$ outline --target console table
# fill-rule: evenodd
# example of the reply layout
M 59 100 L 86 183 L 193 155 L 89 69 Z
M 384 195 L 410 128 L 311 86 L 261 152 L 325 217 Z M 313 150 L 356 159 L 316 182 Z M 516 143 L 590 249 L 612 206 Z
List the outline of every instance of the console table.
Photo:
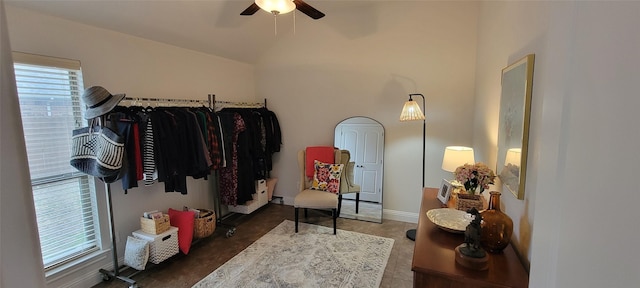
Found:
M 436 197 L 438 189 L 434 188 L 424 188 L 416 236 L 412 265 L 412 270 L 414 274 L 414 287 L 441 287 L 460 288 L 483 287 L 528 287 L 528 275 L 512 247 L 510 244 L 502 253 L 494 254 L 488 252 L 489 258 L 488 269 L 484 271 L 478 271 L 469 269 L 456 263 L 454 248 L 464 242 L 464 235 L 447 232 L 434 225 L 426 216 L 426 212 L 431 209 L 444 207 Z

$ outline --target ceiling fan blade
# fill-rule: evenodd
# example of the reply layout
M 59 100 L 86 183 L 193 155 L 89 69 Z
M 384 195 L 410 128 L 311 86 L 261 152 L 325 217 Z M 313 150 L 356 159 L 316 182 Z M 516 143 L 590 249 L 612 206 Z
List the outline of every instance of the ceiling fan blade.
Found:
M 242 15 L 252 15 L 256 13 L 260 8 L 255 2 L 239 14 Z
M 296 5 L 296 9 L 300 11 L 310 17 L 317 20 L 325 16 L 325 14 L 314 8 L 308 4 L 301 0 L 293 0 L 293 1 Z

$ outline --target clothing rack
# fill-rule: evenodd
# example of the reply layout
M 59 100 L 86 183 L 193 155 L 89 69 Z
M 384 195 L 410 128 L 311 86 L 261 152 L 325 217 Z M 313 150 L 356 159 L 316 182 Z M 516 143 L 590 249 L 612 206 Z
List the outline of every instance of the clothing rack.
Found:
M 108 281 L 114 277 L 129 284 L 129 288 L 138 288 L 136 281 L 131 278 L 132 277 L 141 272 L 142 271 L 136 271 L 126 276 L 122 275 L 121 272 L 129 267 L 125 266 L 120 266 L 117 253 L 115 228 L 114 224 L 112 199 L 110 183 L 104 182 L 105 187 L 106 199 L 108 208 L 109 224 L 111 236 L 113 265 L 113 270 L 99 269 L 99 272 L 102 274 L 103 280 Z M 215 94 L 209 94 L 208 100 L 176 99 L 146 98 L 138 98 L 126 97 L 121 101 L 130 101 L 129 106 L 142 106 L 142 105 L 160 107 L 194 107 L 196 103 L 199 106 L 205 106 L 213 109 L 212 99 L 215 99 Z M 101 123 L 106 123 L 106 116 L 100 116 Z
M 216 100 L 215 94 L 209 94 L 208 98 L 210 102 L 213 106 L 211 106 L 212 110 L 217 112 L 224 108 L 267 108 L 267 100 L 265 97 L 264 102 L 245 102 L 241 101 L 237 102 L 233 101 L 226 101 Z M 216 215 L 217 221 L 217 225 L 224 226 L 229 228 L 226 234 L 226 237 L 230 237 L 233 236 L 236 230 L 235 225 L 226 223 L 224 221 L 234 217 L 237 215 L 241 215 L 240 217 L 244 216 L 244 214 L 230 212 L 222 216 L 220 212 L 221 211 L 220 196 L 219 191 L 216 191 L 216 196 L 217 198 L 215 204 Z M 280 201 L 283 202 L 281 197 L 273 197 L 276 198 L 280 198 Z M 216 181 L 220 178 L 216 177 Z
M 175 99 L 126 97 L 120 102 L 127 105 L 122 106 L 142 106 L 165 107 L 192 107 L 205 106 L 215 111 L 216 108 L 220 109 L 225 108 L 267 108 L 267 100 L 264 98 L 264 103 L 258 102 L 242 102 L 220 101 L 215 99 L 215 94 L 208 94 L 208 99 L 204 100 L 190 99 Z M 126 276 L 120 273 L 129 267 L 124 265 L 120 267 L 117 253 L 116 238 L 113 209 L 111 187 L 110 183 L 104 183 L 107 203 L 112 246 L 113 270 L 100 269 L 99 271 L 105 281 L 116 278 L 129 284 L 129 288 L 134 288 L 138 287 L 135 280 L 131 278 L 142 271 L 136 271 Z M 230 227 L 227 233 L 227 237 L 232 236 L 235 232 L 235 226 L 229 225 L 222 222 L 229 215 L 221 216 L 220 197 L 218 189 L 215 189 L 215 211 L 217 219 L 217 224 Z M 106 123 L 106 116 L 101 116 L 101 123 Z M 219 181 L 219 176 L 213 177 L 214 181 Z
M 220 104 L 225 107 L 221 107 L 218 109 L 227 108 L 267 108 L 267 99 L 265 98 L 263 103 L 261 102 L 243 102 L 221 101 L 215 100 L 215 94 L 208 94 L 209 101 L 215 106 L 211 107 L 215 112 L 218 108 L 216 104 Z M 272 199 L 279 199 L 281 205 L 284 203 L 284 199 L 282 196 L 278 196 L 272 195 Z M 269 175 L 267 172 L 267 178 Z M 229 237 L 229 233 L 226 235 Z
M 215 94 L 209 94 L 208 97 L 210 105 L 214 105 L 209 107 L 215 111 L 224 108 L 267 108 L 267 98 L 264 99 L 264 103 L 260 102 L 241 102 L 225 101 L 215 100 Z
M 195 103 L 195 105 L 199 105 L 211 108 L 211 100 L 204 100 L 182 99 L 172 99 L 150 98 L 138 98 L 126 97 L 121 101 L 129 101 L 129 105 L 124 106 L 151 106 L 152 104 L 157 107 L 167 106 L 168 107 L 193 107 Z M 212 93 L 208 95 L 213 95 Z

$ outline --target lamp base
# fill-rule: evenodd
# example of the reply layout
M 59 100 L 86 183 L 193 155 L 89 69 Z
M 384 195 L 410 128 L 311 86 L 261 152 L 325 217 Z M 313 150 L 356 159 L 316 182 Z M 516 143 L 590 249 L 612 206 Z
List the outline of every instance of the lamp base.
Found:
M 414 241 L 415 241 L 416 237 L 416 229 L 411 229 L 406 231 L 406 237 L 411 240 Z

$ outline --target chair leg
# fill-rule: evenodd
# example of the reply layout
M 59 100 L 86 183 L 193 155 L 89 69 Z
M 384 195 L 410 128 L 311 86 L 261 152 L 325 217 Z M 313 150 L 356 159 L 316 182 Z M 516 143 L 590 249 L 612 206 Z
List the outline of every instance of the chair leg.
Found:
M 359 200 L 360 196 L 358 191 L 356 194 L 356 200 L 355 213 L 358 214 L 359 208 Z
M 295 218 L 294 216 L 295 222 L 295 233 L 298 233 L 298 227 L 299 215 L 298 217 L 299 208 L 295 208 Z
M 341 212 L 342 200 L 343 199 L 342 194 L 339 194 L 338 199 L 339 197 L 338 202 L 337 218 L 338 217 L 339 217 Z
M 332 234 L 336 235 L 337 231 L 336 225 L 337 219 L 336 221 L 337 217 L 337 210 L 335 207 L 333 210 L 332 208 L 333 223 L 334 233 Z

